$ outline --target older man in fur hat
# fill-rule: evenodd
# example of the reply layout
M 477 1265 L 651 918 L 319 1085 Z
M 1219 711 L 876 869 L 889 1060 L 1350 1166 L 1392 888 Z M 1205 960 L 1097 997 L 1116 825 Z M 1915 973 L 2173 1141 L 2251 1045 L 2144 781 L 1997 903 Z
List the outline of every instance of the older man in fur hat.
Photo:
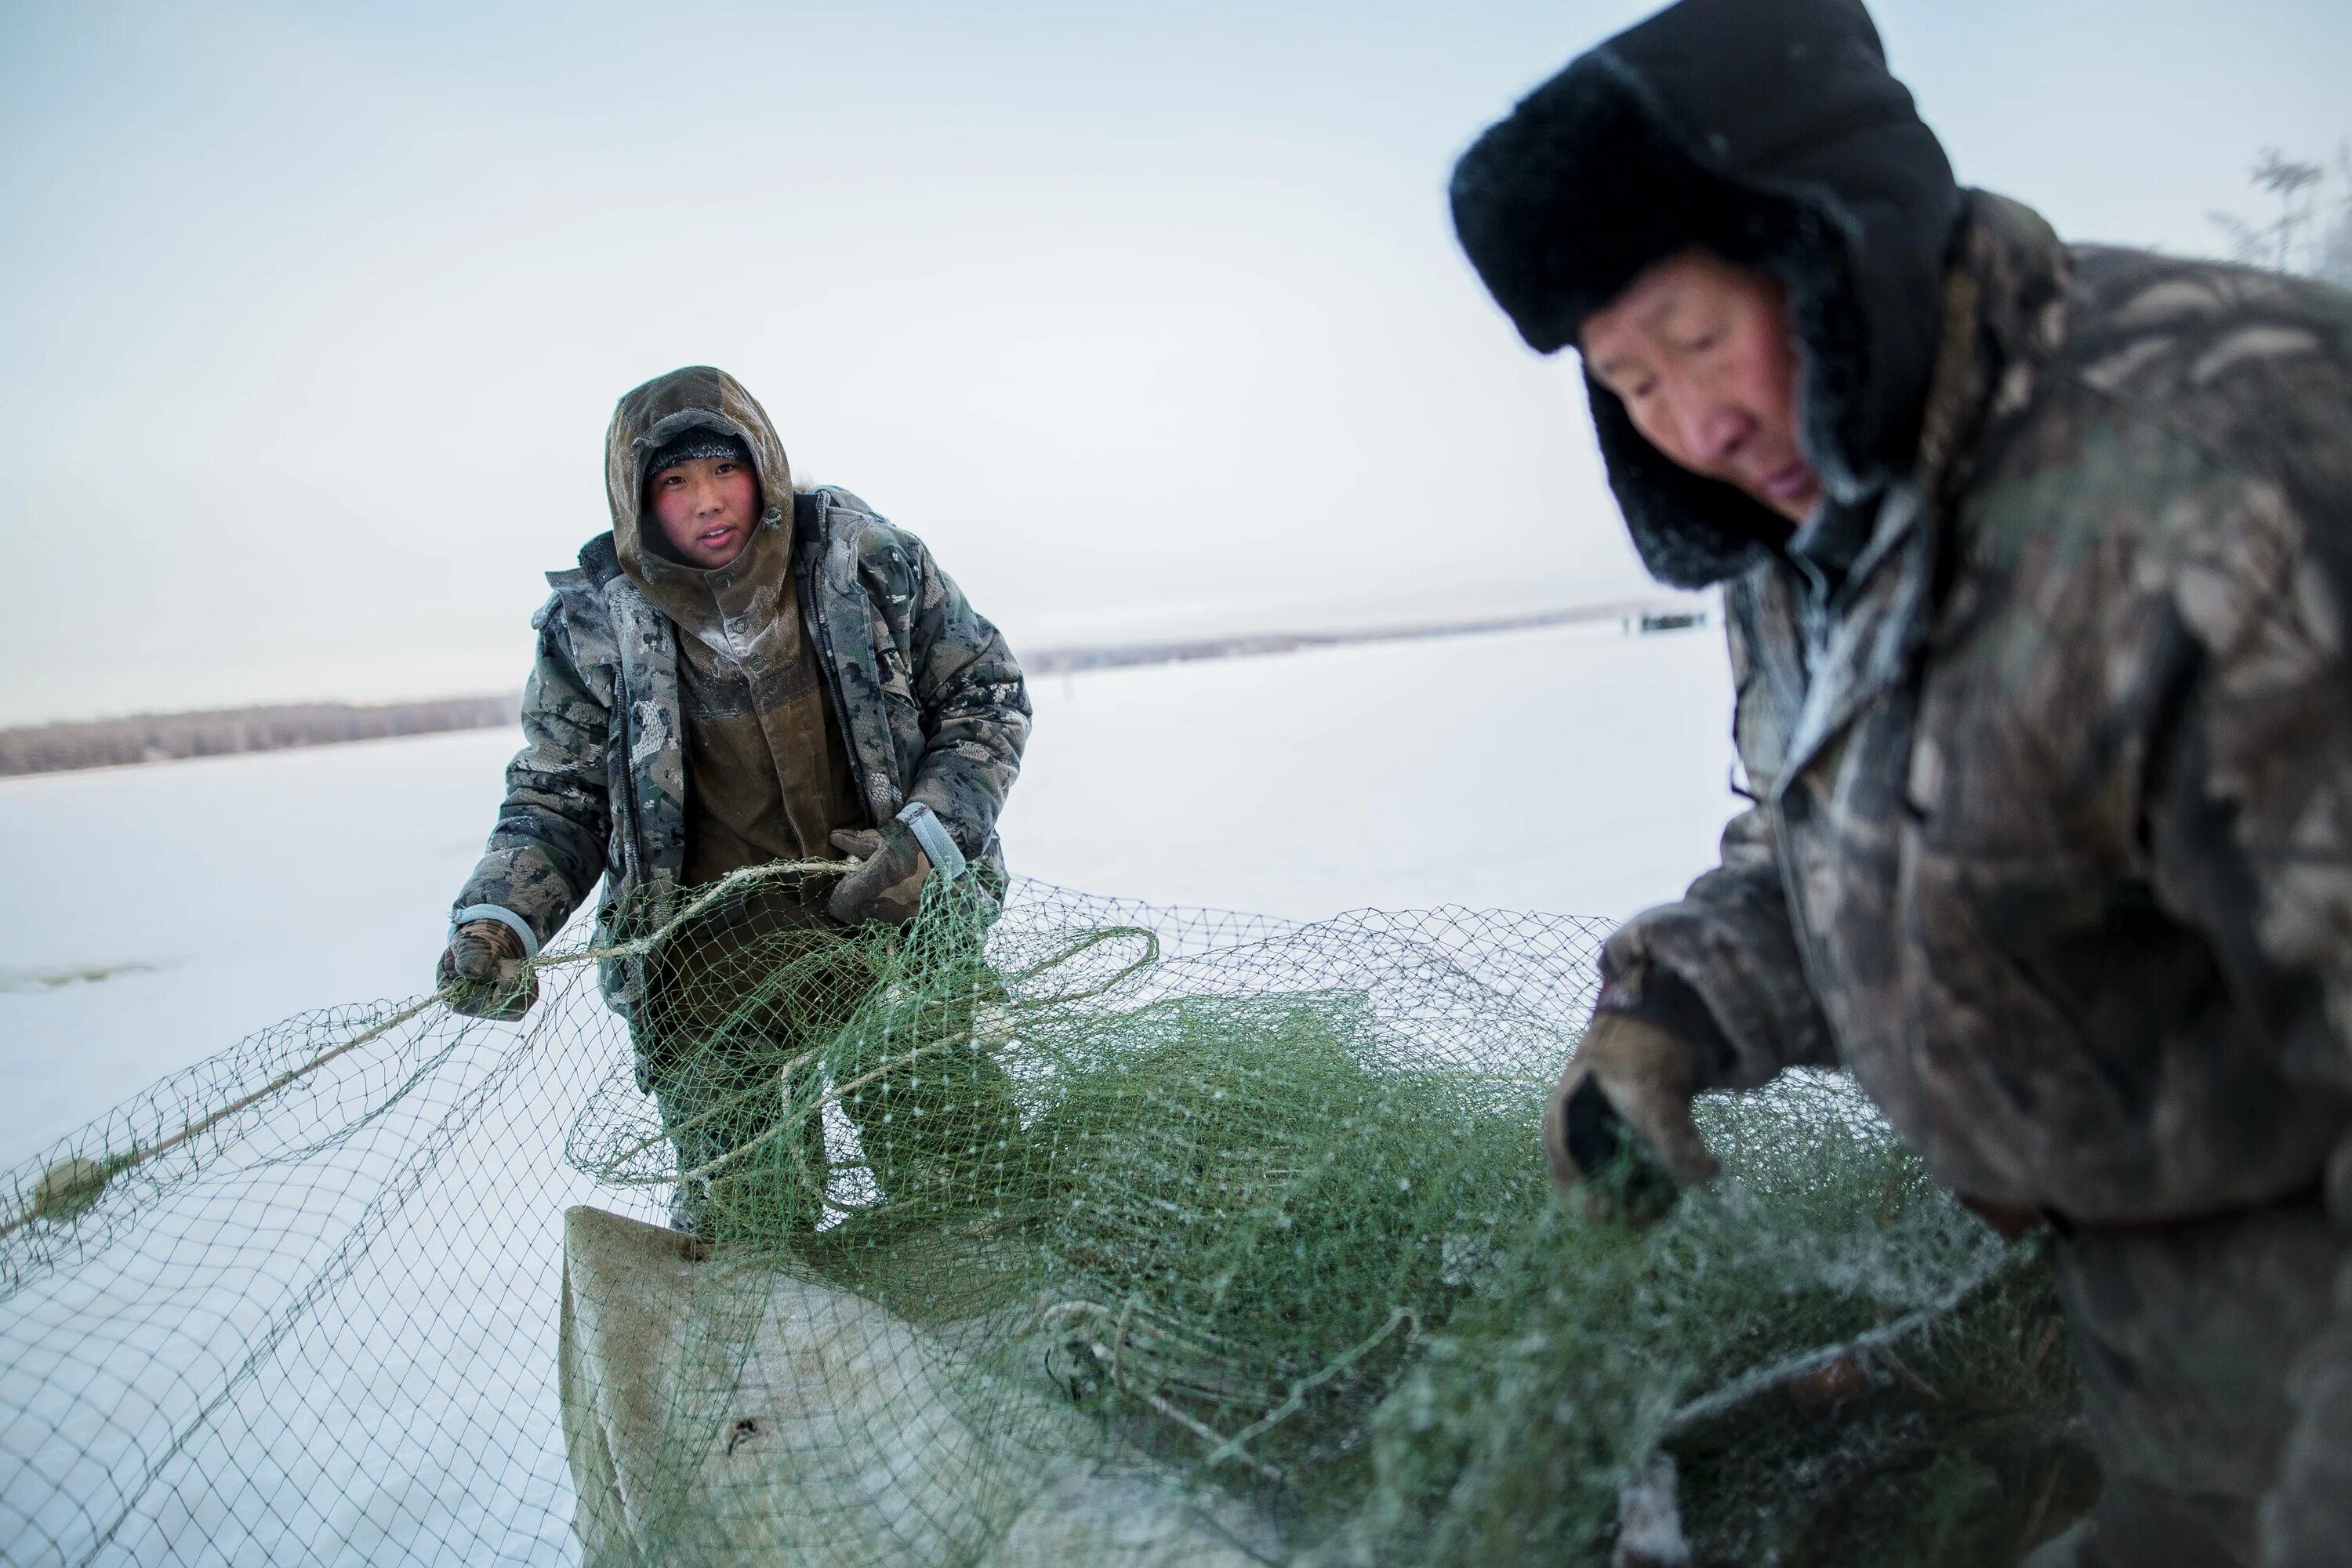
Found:
M 2095 1517 L 2046 1550 L 2050 1563 L 2298 1565 L 2352 1562 L 2352 298 L 2282 276 L 2062 241 L 2032 210 L 1958 184 L 1856 0 L 1685 0 L 1576 59 L 1479 139 L 1457 166 L 1451 196 L 1460 239 L 1490 290 L 1532 348 L 1580 350 L 1599 445 L 1637 549 L 1662 582 L 1724 589 L 1740 753 L 1756 804 L 1726 829 L 1720 868 L 1613 935 L 1594 1020 L 1555 1091 L 1545 1142 L 1564 1184 L 1628 1159 L 1700 1183 L 1716 1168 L 1689 1115 L 1694 1094 L 1758 1086 L 1789 1065 L 1843 1063 L 1955 1192 L 2005 1225 L 2046 1219 L 2107 1490 Z
M 485 857 L 457 898 L 438 976 L 464 1011 L 519 1017 L 536 994 L 515 974 L 600 883 L 599 939 L 649 931 L 681 909 L 684 894 L 747 868 L 857 856 L 847 875 L 771 877 L 678 931 L 648 956 L 608 962 L 602 976 L 608 1001 L 632 1021 L 640 1085 L 656 1096 L 682 1173 L 672 1223 L 699 1229 L 714 1184 L 761 1189 L 754 1221 L 814 1223 L 817 1193 L 793 1190 L 792 1172 L 824 1168 L 821 1122 L 807 1117 L 800 1161 L 737 1158 L 776 1120 L 780 1063 L 803 1058 L 854 1014 L 873 983 L 865 943 L 840 940 L 844 927 L 907 924 L 933 879 L 1004 887 L 995 821 L 1019 766 L 1031 713 L 1022 673 L 1008 647 L 915 538 L 835 487 L 795 490 L 779 437 L 761 405 L 725 372 L 691 366 L 648 382 L 620 399 L 604 446 L 612 528 L 585 545 L 574 568 L 553 573 L 521 715 L 527 743 L 507 772 L 507 795 Z M 885 1193 L 913 1180 L 932 1151 L 927 1129 L 971 1142 L 1017 1130 L 1008 1086 L 992 1060 L 948 1051 L 843 1103 Z

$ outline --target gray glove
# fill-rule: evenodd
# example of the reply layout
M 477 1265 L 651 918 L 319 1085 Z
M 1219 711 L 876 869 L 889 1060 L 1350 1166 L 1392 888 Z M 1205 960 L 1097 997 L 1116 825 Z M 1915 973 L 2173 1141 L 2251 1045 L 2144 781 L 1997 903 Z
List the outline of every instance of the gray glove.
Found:
M 467 922 L 454 932 L 436 968 L 437 984 L 451 991 L 447 1005 L 460 1014 L 498 1021 L 520 1019 L 539 998 L 537 977 L 524 967 L 522 944 L 517 932 L 500 921 L 485 919 Z
M 911 921 L 919 910 L 923 884 L 932 869 L 931 861 L 905 824 L 894 821 L 883 827 L 836 831 L 830 835 L 832 846 L 863 862 L 835 887 L 827 911 L 845 925 L 874 922 L 900 927 Z
M 1543 1141 L 1555 1182 L 1564 1188 L 1582 1188 L 1590 1210 L 1601 1216 L 1644 1224 L 1663 1215 L 1682 1186 L 1703 1184 L 1718 1173 L 1719 1163 L 1703 1143 L 1690 1113 L 1698 1074 L 1697 1052 L 1681 1037 L 1643 1018 L 1612 1012 L 1596 1014 L 1554 1089 L 1544 1118 Z

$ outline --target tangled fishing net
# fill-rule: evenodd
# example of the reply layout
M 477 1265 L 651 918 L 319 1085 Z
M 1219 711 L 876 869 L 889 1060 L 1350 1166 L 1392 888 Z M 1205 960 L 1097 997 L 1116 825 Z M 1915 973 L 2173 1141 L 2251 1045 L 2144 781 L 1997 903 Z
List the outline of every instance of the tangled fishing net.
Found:
M 176 1076 L 8 1177 L 0 1251 L 0 1554 L 9 1562 L 476 1562 L 923 1563 L 2007 1563 L 2083 1510 L 2098 1485 L 2073 1417 L 2073 1375 L 2037 1252 L 2000 1240 L 1942 1195 L 1842 1078 L 1809 1074 L 1701 1108 L 1726 1174 L 1647 1229 L 1596 1223 L 1550 1194 L 1534 1133 L 1543 1094 L 1591 1005 L 1594 922 L 1451 910 L 1297 922 L 1138 905 L 1016 883 L 1003 910 L 950 890 L 904 934 L 812 929 L 789 883 L 747 878 L 601 957 L 643 982 L 631 1024 L 606 1009 L 579 941 L 541 955 L 539 1005 L 518 1026 L 461 1017 L 437 1001 L 302 1016 Z

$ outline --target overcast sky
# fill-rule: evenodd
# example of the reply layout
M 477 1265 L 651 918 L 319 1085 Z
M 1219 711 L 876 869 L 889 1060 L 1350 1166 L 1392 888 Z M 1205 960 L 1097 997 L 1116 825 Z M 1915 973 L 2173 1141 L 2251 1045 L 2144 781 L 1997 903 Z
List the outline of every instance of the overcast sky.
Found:
M 1454 249 L 1442 196 L 1452 158 L 1486 123 L 1572 54 L 1650 9 L 1639 4 L 874 4 L 826 7 L 0 4 L 0 721 L 299 698 L 383 699 L 519 686 L 543 572 L 604 527 L 601 432 L 620 392 L 676 364 L 713 362 L 739 374 L 777 418 L 798 473 L 847 486 L 927 539 L 1018 647 L 1178 632 L 1443 616 L 1611 596 L 1645 587 L 1600 486 L 1570 365 L 1523 352 Z M 2033 202 L 2073 237 L 2210 250 L 2210 208 L 2257 212 L 2244 173 L 2262 146 L 2326 156 L 2351 129 L 2352 5 L 2331 0 L 2246 4 L 1891 0 L 1876 8 L 1892 55 L 1966 179 Z

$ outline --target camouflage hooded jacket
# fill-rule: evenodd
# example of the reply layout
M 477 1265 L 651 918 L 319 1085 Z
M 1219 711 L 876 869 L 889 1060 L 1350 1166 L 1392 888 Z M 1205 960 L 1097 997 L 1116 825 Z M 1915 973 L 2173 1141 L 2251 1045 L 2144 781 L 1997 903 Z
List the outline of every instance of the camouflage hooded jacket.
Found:
M 2099 1223 L 2210 1215 L 2315 1189 L 2333 1152 L 2352 1203 L 2352 677 L 2343 644 L 2352 597 L 2352 298 L 2281 276 L 2061 241 L 2030 209 L 1958 184 L 1857 0 L 1682 0 L 1572 61 L 1465 153 L 1453 182 L 1457 232 L 1483 279 L 1530 345 L 1550 353 L 1654 260 L 1699 244 L 1779 283 L 1800 349 L 1800 438 L 1826 499 L 1796 531 L 1734 486 L 1685 471 L 1644 440 L 1606 386 L 1588 385 L 1599 443 L 1634 542 L 1654 576 L 1685 586 L 1722 584 L 1738 695 L 1736 739 L 1756 804 L 1727 829 L 1720 868 L 1619 931 L 1604 952 L 1602 1007 L 1654 1015 L 1702 1046 L 1710 1087 L 1754 1086 L 1786 1065 L 1844 1061 L 1942 1178 L 1964 1195 Z
M 692 424 L 730 431 L 749 444 L 771 502 L 754 537 L 790 529 L 798 613 L 817 653 L 859 793 L 877 826 L 913 801 L 928 805 L 968 858 L 1003 877 L 995 820 L 1018 770 L 1031 712 L 1022 672 L 1000 633 L 974 609 L 918 538 L 887 523 L 848 491 L 827 487 L 799 494 L 770 479 L 787 474 L 782 446 L 763 410 L 730 375 L 701 366 L 660 378 L 623 398 L 607 437 L 607 489 L 616 532 L 635 537 L 645 457 Z M 553 594 L 532 619 L 540 639 L 520 715 L 527 744 L 507 769 L 507 795 L 484 857 L 453 907 L 494 906 L 519 915 L 540 942 L 549 942 L 602 879 L 598 938 L 662 918 L 677 887 L 686 855 L 688 771 L 677 628 L 624 572 L 614 532 L 591 540 L 573 568 L 548 574 Z M 640 965 L 611 963 L 603 974 L 606 995 L 626 1015 L 642 993 Z
M 1759 1084 L 1785 1065 L 1843 1060 L 1948 1185 L 1977 1199 L 2103 1223 L 2202 1215 L 2313 1190 L 2352 1127 L 2352 681 L 2342 643 L 2352 568 L 2352 299 L 2283 279 L 2115 250 L 2065 247 L 2026 208 L 1979 194 L 1964 225 L 1916 470 L 1889 491 L 1843 580 L 1823 599 L 1804 563 L 1773 552 L 1726 584 L 1739 753 L 1757 803 L 1726 829 L 1721 868 L 1614 936 L 1604 956 L 1604 1005 L 1664 1013 L 1707 1042 L 1714 1087 Z
M 1452 188 L 1458 234 L 1483 279 L 1532 347 L 1555 351 L 1650 264 L 1695 245 L 1768 276 L 1782 291 L 1800 356 L 1799 437 L 1825 499 L 1795 531 L 1734 486 L 1684 470 L 1646 442 L 1607 387 L 1590 385 L 1595 431 L 1631 534 L 1654 575 L 1683 585 L 1722 584 L 1737 693 L 1736 738 L 1754 804 L 1727 827 L 1718 867 L 1605 944 L 1600 1007 L 1653 1018 L 1696 1047 L 1703 1088 L 1754 1087 L 1789 1065 L 1843 1062 L 1942 1180 L 1963 1195 L 2092 1227 L 2273 1214 L 2323 1199 L 2336 1236 L 2334 1321 L 2296 1349 L 2295 1425 L 2263 1507 L 2273 1542 L 2342 1541 L 2352 1413 L 2352 297 L 2287 277 L 2061 241 L 2024 206 L 1958 186 L 1857 0 L 1682 0 L 1572 61 L 1465 153 Z

